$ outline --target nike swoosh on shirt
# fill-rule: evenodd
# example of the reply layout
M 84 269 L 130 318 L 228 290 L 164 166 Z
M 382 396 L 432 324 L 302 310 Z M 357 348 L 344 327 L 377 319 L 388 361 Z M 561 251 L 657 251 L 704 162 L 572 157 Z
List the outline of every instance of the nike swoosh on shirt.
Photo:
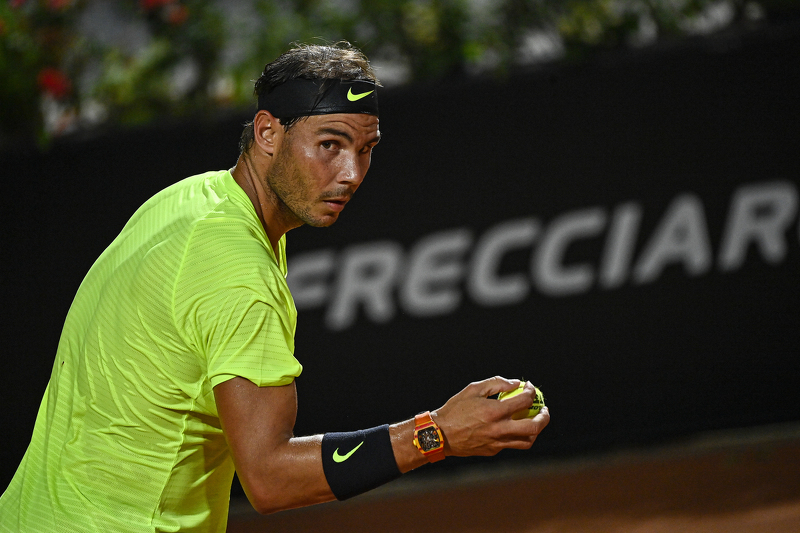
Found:
M 363 98 L 375 91 L 373 90 L 364 93 L 356 94 L 352 93 L 352 89 L 351 87 L 348 91 L 347 96 L 348 100 L 354 102 Z
M 338 463 L 344 462 L 358 450 L 364 443 L 364 440 L 349 452 L 344 455 L 340 455 L 338 447 L 334 452 L 333 455 L 333 460 Z

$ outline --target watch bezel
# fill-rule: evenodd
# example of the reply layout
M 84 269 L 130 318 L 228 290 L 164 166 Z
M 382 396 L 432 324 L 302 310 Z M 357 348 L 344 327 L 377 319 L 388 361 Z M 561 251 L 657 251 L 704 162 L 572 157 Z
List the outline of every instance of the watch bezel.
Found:
M 413 443 L 422 455 L 430 462 L 436 462 L 445 458 L 445 436 L 443 432 L 433 419 L 429 411 L 416 415 L 415 420 L 414 436 Z
M 443 446 L 443 441 L 441 433 L 438 427 L 432 423 L 416 430 L 416 436 L 420 450 L 424 453 L 429 453 L 441 449 Z

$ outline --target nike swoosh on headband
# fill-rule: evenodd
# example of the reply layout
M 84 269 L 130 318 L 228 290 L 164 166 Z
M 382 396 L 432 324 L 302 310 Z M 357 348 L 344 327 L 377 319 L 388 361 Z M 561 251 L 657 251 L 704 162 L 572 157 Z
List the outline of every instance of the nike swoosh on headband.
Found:
M 334 452 L 333 455 L 333 460 L 338 463 L 344 462 L 356 452 L 364 443 L 364 440 L 349 452 L 344 455 L 340 455 L 338 447 Z
M 352 88 L 350 88 L 347 93 L 347 97 L 349 101 L 354 102 L 359 100 L 367 96 L 373 92 L 375 91 L 373 90 L 364 93 L 356 94 L 352 93 Z
M 378 116 L 378 92 L 376 83 L 367 80 L 317 79 L 294 78 L 274 87 L 269 91 L 263 91 L 258 98 L 258 109 L 268 111 L 278 118 L 288 118 L 304 116 L 344 113 L 362 113 Z

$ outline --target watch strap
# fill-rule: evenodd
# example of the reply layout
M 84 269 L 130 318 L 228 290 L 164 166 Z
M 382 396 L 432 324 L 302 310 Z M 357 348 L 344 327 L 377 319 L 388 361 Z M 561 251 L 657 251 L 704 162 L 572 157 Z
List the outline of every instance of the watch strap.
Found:
M 415 416 L 414 444 L 427 459 L 430 462 L 436 462 L 445 458 L 444 447 L 444 437 L 441 429 L 432 418 L 428 410 Z M 439 446 L 430 450 L 423 450 L 418 438 L 419 432 L 429 428 L 434 429 L 438 436 Z

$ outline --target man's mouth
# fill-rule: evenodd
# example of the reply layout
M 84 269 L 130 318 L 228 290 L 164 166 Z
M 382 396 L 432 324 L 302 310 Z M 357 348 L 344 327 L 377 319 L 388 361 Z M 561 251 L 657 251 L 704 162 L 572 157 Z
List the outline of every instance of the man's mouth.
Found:
M 349 198 L 333 198 L 329 199 L 325 199 L 324 202 L 331 210 L 338 212 L 342 211 L 344 208 L 346 203 L 348 202 Z

